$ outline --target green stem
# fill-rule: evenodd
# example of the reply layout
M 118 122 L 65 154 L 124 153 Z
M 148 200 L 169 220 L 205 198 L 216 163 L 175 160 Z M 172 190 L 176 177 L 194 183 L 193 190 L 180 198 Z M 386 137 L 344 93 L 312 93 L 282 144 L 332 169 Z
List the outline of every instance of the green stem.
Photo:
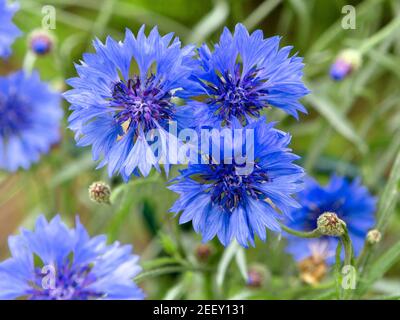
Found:
M 363 248 L 357 260 L 357 261 L 356 265 L 359 272 L 362 272 L 365 266 L 368 262 L 371 255 L 371 249 L 372 247 L 366 240 Z
M 367 40 L 360 46 L 359 50 L 361 54 L 365 53 L 380 42 L 385 39 L 392 33 L 396 31 L 396 29 L 400 27 L 400 16 L 399 16 L 394 19 L 382 29 Z
M 294 235 L 298 237 L 305 238 L 317 238 L 322 236 L 322 235 L 318 229 L 315 229 L 309 232 L 304 232 L 295 230 L 288 227 L 283 224 L 281 224 L 281 228 L 286 232 L 290 234 Z
M 167 274 L 183 272 L 190 271 L 194 271 L 203 272 L 207 270 L 207 269 L 200 268 L 196 267 L 189 268 L 188 266 L 169 266 L 171 267 L 166 267 L 147 271 L 143 272 L 134 278 L 134 281 L 137 283 L 146 280 L 146 279 Z
M 353 251 L 351 239 L 350 239 L 347 228 L 346 227 L 345 232 L 341 238 L 343 245 L 345 253 L 345 256 L 344 265 L 352 265 L 353 255 Z
M 30 74 L 32 71 L 36 60 L 36 56 L 29 48 L 25 55 L 23 62 L 23 70 L 28 74 Z
M 115 4 L 115 0 L 105 0 L 103 3 L 102 7 L 100 8 L 99 13 L 95 22 L 93 26 L 92 33 L 90 39 L 92 39 L 96 36 L 100 38 L 102 37 L 110 19 L 113 13 L 114 6 Z

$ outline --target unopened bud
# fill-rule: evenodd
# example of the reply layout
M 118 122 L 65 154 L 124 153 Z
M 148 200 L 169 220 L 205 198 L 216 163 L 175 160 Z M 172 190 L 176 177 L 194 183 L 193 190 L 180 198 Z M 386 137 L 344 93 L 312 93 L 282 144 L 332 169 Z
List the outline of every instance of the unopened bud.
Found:
M 373 245 L 380 242 L 381 239 L 381 235 L 380 231 L 376 229 L 372 229 L 367 233 L 367 237 L 366 238 L 368 243 L 372 245 Z
M 92 201 L 99 203 L 105 203 L 109 204 L 110 202 L 111 189 L 110 188 L 106 183 L 99 181 L 100 182 L 95 182 L 90 185 L 89 190 L 89 196 Z
M 247 286 L 253 288 L 259 288 L 262 286 L 264 279 L 262 274 L 257 270 L 250 270 L 248 274 L 247 275 Z
M 338 218 L 338 217 L 335 213 L 331 212 L 326 212 L 324 213 L 318 217 L 317 224 L 318 230 L 322 233 L 320 234 L 331 236 L 341 236 L 344 234 L 346 225 L 344 221 Z
M 42 56 L 47 54 L 51 52 L 53 48 L 54 44 L 54 37 L 46 30 L 35 30 L 30 34 L 29 41 L 29 46 L 32 52 L 39 56 Z
M 263 266 L 258 264 L 254 265 L 249 268 L 247 282 L 247 286 L 251 288 L 261 288 L 264 284 L 266 281 L 267 276 L 268 278 L 268 273 L 267 269 Z
M 362 62 L 362 58 L 360 53 L 358 50 L 350 49 L 345 49 L 340 52 L 337 57 L 335 61 L 332 65 L 330 69 L 330 75 L 333 80 L 339 81 L 346 77 L 361 66 Z
M 196 255 L 198 260 L 202 262 L 206 262 L 212 253 L 212 249 L 210 245 L 206 244 L 201 244 L 197 246 L 196 251 Z

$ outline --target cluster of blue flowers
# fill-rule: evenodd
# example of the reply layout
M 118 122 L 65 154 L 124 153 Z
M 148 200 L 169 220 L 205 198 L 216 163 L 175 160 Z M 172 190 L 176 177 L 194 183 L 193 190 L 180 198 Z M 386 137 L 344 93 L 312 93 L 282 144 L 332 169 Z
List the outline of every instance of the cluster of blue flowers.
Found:
M 84 54 L 81 63 L 76 65 L 77 76 L 66 81 L 73 88 L 63 94 L 70 106 L 69 128 L 74 131 L 78 146 L 91 146 L 94 160 L 99 162 L 99 167 L 107 166 L 109 175 L 119 174 L 126 182 L 134 175 L 148 177 L 153 167 L 159 171 L 161 162 L 167 174 L 171 165 L 180 163 L 170 150 L 186 143 L 177 134 L 190 128 L 199 133 L 202 129 L 224 130 L 225 134 L 214 139 L 215 130 L 206 140 L 208 146 L 191 159 L 169 187 L 180 196 L 170 211 L 180 215 L 179 223 L 192 222 L 194 230 L 202 235 L 203 242 L 217 237 L 224 246 L 236 240 L 242 247 L 255 246 L 256 235 L 265 242 L 268 230 L 281 233 L 281 224 L 285 223 L 297 230 L 313 230 L 319 215 L 327 211 L 333 211 L 346 222 L 357 253 L 369 228 L 373 226 L 375 201 L 358 180 L 352 183 L 336 176 L 325 189 L 307 177 L 304 185 L 304 170 L 293 162 L 300 158 L 289 149 L 291 135 L 277 129 L 275 123 L 268 122 L 263 115 L 267 108 L 275 107 L 298 119 L 298 112 L 307 113 L 299 100 L 309 93 L 302 80 L 304 66 L 301 57 L 290 55 L 291 47 L 279 48 L 280 37 L 264 38 L 261 29 L 251 33 L 239 23 L 232 34 L 226 27 L 217 43 L 211 49 L 205 44 L 198 48 L 193 45 L 184 46 L 172 33 L 162 36 L 155 27 L 147 37 L 143 26 L 136 36 L 128 29 L 122 42 L 108 37 L 104 44 L 96 39 L 94 43 L 95 52 Z M 104 235 L 90 238 L 78 219 L 75 229 L 69 229 L 58 216 L 49 222 L 43 217 L 39 217 L 34 231 L 21 230 L 21 235 L 8 238 L 12 258 L 0 263 L 0 298 L 11 299 L 25 297 L 32 299 L 141 299 L 145 296 L 132 280 L 141 270 L 137 263 L 138 257 L 131 254 L 131 246 L 107 245 Z M 20 71 L 0 79 L 0 169 L 14 171 L 21 167 L 27 169 L 60 138 L 59 128 L 62 115 L 59 96 L 40 80 L 38 74 Z M 288 236 L 288 250 L 298 261 L 315 254 L 317 248 L 323 248 L 327 260 L 338 239 L 325 237 L 315 240 L 298 240 Z M 0 0 L 0 57 L 10 54 L 10 45 L 19 32 L 10 20 L 16 8 L 6 6 L 5 0 Z M 38 41 L 39 54 L 47 51 L 48 43 Z M 252 131 L 252 139 L 241 144 L 247 131 Z M 234 136 L 238 129 L 242 139 L 227 139 Z M 223 161 L 215 161 L 215 154 L 222 157 Z M 177 131 L 171 132 L 173 122 Z

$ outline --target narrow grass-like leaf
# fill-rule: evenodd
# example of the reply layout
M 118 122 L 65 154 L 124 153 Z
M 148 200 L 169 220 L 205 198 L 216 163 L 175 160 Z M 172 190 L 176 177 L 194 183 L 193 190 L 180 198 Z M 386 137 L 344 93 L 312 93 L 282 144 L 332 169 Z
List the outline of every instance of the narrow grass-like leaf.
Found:
M 253 29 L 256 26 L 276 8 L 282 1 L 283 0 L 266 0 L 258 6 L 246 19 L 243 23 L 249 30 Z
M 94 168 L 96 164 L 92 159 L 92 155 L 89 153 L 85 153 L 82 157 L 74 161 L 67 164 L 64 168 L 60 169 L 59 173 L 53 177 L 50 183 L 50 187 L 54 187 L 62 183 L 70 180 L 76 177 L 81 173 L 87 170 Z
M 350 122 L 338 112 L 334 105 L 327 99 L 317 95 L 313 94 L 305 98 L 330 124 L 336 131 L 351 142 L 358 148 L 361 153 L 365 153 L 368 148 L 364 141 L 357 133 Z
M 228 16 L 230 9 L 228 3 L 224 0 L 216 0 L 213 10 L 206 14 L 194 28 L 192 33 L 189 38 L 189 42 L 193 42 L 196 43 L 204 41 L 210 34 L 223 24 Z
M 357 292 L 359 296 L 362 296 L 374 282 L 385 274 L 394 264 L 400 260 L 400 241 L 399 241 L 376 260 L 368 269 L 367 275 L 365 279 L 361 279 L 361 282 Z
M 377 227 L 382 233 L 390 219 L 390 216 L 393 214 L 395 206 L 399 199 L 400 167 L 400 152 L 398 152 L 396 159 L 394 163 L 387 183 L 380 198 L 379 202 L 377 218 Z

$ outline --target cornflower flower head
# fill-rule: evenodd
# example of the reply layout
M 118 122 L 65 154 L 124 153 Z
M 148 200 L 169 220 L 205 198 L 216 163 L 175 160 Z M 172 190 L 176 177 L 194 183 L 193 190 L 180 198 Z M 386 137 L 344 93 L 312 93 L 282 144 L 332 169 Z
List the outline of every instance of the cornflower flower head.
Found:
M 179 220 L 180 224 L 192 221 L 194 230 L 202 235 L 203 242 L 207 242 L 217 236 L 224 247 L 234 240 L 244 247 L 254 246 L 255 235 L 265 242 L 267 229 L 278 232 L 281 230 L 279 221 L 285 217 L 292 207 L 296 207 L 298 203 L 290 196 L 301 189 L 302 183 L 303 169 L 292 162 L 300 157 L 291 153 L 288 147 L 292 136 L 274 128 L 274 123 L 265 124 L 265 118 L 261 117 L 258 121 L 253 122 L 240 131 L 240 136 L 253 131 L 253 139 L 244 138 L 236 139 L 234 130 L 242 126 L 238 123 L 234 124 L 234 128 L 224 128 L 232 133 L 233 140 L 226 135 L 219 140 L 211 137 L 210 148 L 214 146 L 219 150 L 221 161 L 215 161 L 217 153 L 202 154 L 208 161 L 204 163 L 189 163 L 187 169 L 182 170 L 180 175 L 169 188 L 180 195 L 170 211 L 176 213 L 181 213 Z M 225 143 L 228 139 L 233 143 Z
M 117 242 L 107 246 L 106 236 L 102 235 L 91 238 L 77 217 L 75 229 L 71 229 L 66 226 L 58 215 L 49 222 L 42 216 L 37 219 L 34 231 L 22 230 L 20 235 L 9 237 L 10 258 L 0 263 L 0 299 L 8 299 L 25 298 L 35 300 L 77 300 L 100 299 L 143 299 L 144 295 L 141 289 L 133 282 L 133 278 L 141 271 L 138 261 L 138 256 L 132 254 L 132 249 L 130 245 L 121 245 Z
M 194 64 L 193 54 L 193 46 L 182 47 L 178 38 L 173 39 L 172 32 L 162 37 L 154 27 L 147 38 L 142 26 L 136 38 L 130 30 L 126 30 L 124 41 L 118 42 L 108 36 L 104 45 L 97 38 L 94 42 L 95 53 L 85 53 L 80 65 L 76 65 L 78 76 L 66 82 L 74 88 L 63 95 L 71 104 L 72 113 L 69 119 L 69 126 L 76 134 L 78 146 L 92 146 L 93 160 L 103 159 L 98 167 L 107 165 L 109 176 L 119 172 L 126 181 L 133 174 L 147 176 L 152 167 L 159 169 L 159 159 L 164 160 L 166 172 L 168 165 L 176 160 L 168 152 L 168 148 L 175 148 L 178 141 L 175 134 L 169 132 L 168 128 L 171 122 L 179 122 L 179 107 L 176 102 L 181 92 L 191 84 L 189 77 Z M 152 145 L 157 136 L 160 147 L 155 151 Z
M 306 113 L 306 108 L 298 101 L 309 92 L 302 81 L 303 69 L 303 59 L 296 54 L 290 57 L 291 46 L 279 48 L 280 37 L 276 36 L 265 39 L 261 30 L 254 31 L 251 35 L 242 24 L 237 24 L 233 35 L 226 27 L 221 35 L 219 43 L 215 44 L 213 52 L 205 43 L 198 50 L 198 60 L 199 66 L 195 70 L 192 77 L 196 80 L 197 85 L 187 94 L 193 99 L 187 108 L 189 113 L 193 113 L 193 118 L 197 120 L 197 126 L 205 126 L 219 127 L 231 124 L 234 119 L 245 125 L 251 121 L 260 117 L 262 110 L 269 106 L 275 106 L 298 119 L 298 111 Z
M 63 113 L 61 106 L 61 98 L 59 93 L 54 92 L 50 89 L 48 84 L 41 81 L 37 72 L 31 74 L 27 74 L 23 71 L 19 71 L 4 77 L 0 77 L 0 169 L 13 172 L 19 168 L 28 169 L 32 163 L 37 162 L 42 154 L 49 152 L 52 145 L 60 140 L 60 124 Z

